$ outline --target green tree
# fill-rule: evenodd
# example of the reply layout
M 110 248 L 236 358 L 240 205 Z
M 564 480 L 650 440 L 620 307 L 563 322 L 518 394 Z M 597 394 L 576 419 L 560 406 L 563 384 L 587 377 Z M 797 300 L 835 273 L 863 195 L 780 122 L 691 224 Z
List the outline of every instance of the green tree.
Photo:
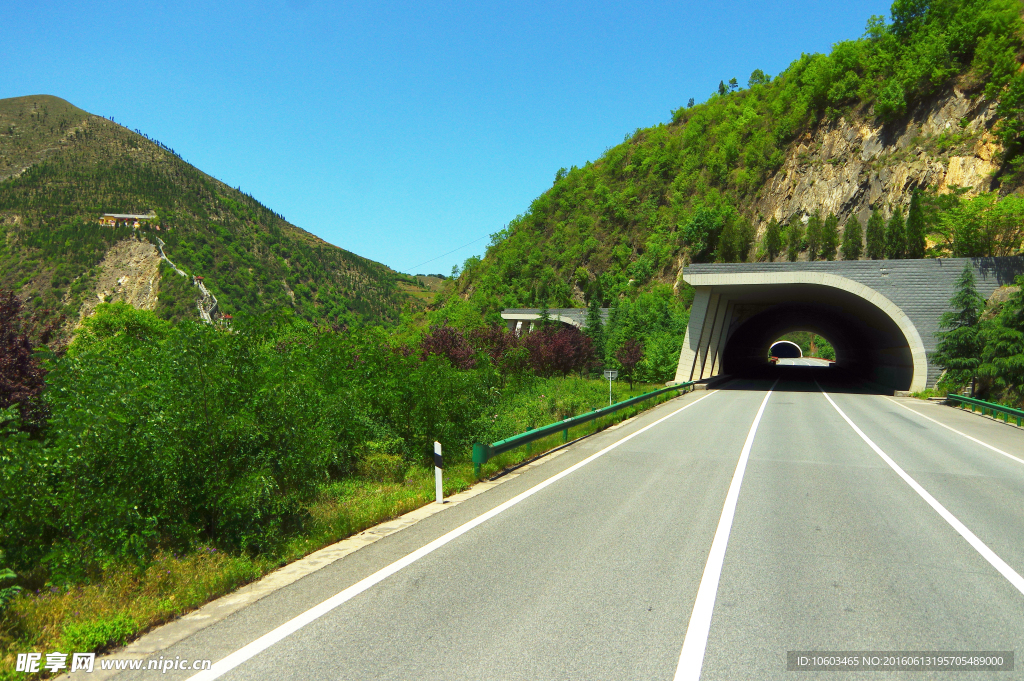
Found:
M 941 382 L 943 387 L 952 391 L 958 390 L 968 383 L 975 375 L 981 362 L 983 344 L 979 326 L 981 313 L 984 308 L 984 301 L 977 291 L 973 270 L 969 262 L 964 268 L 955 285 L 955 291 L 949 303 L 950 311 L 944 313 L 940 319 L 940 330 L 936 335 L 939 340 L 936 351 L 932 358 L 935 363 L 946 370 Z
M 751 74 L 748 80 L 748 88 L 752 88 L 757 85 L 765 84 L 771 82 L 771 76 L 767 75 L 760 69 L 755 69 Z
M 852 213 L 845 226 L 843 234 L 842 251 L 842 256 L 844 260 L 850 261 L 859 259 L 862 252 L 863 232 L 860 222 L 856 215 Z
M 718 93 L 721 97 L 728 93 L 726 92 L 728 91 L 724 81 L 720 81 L 720 83 L 718 87 Z
M 728 86 L 730 91 L 736 91 L 739 87 L 738 81 L 735 77 L 730 79 Z
M 819 211 L 815 210 L 808 219 L 806 226 L 806 235 L 808 255 L 808 259 L 811 261 L 817 260 L 822 254 L 823 222 Z
M 681 229 L 682 240 L 690 249 L 691 258 L 696 262 L 704 262 L 708 255 L 713 254 L 718 243 L 719 236 L 730 216 L 727 211 L 720 211 L 710 207 L 702 206 L 696 209 L 690 218 Z
M 836 254 L 839 243 L 839 230 L 838 228 L 839 218 L 832 212 L 825 220 L 822 227 L 820 253 L 822 259 L 831 261 L 836 259 Z
M 727 218 L 721 230 L 718 240 L 718 261 L 727 263 L 735 262 L 739 259 L 737 225 L 735 219 Z
M 552 319 L 547 304 L 544 304 L 540 310 L 538 319 L 536 325 L 538 329 L 544 329 L 552 324 Z
M 894 211 L 886 227 L 885 244 L 885 253 L 887 259 L 900 259 L 905 257 L 906 249 L 906 226 L 901 207 L 897 207 Z
M 1024 276 L 1017 276 L 1016 283 L 1019 288 L 1001 307 L 997 316 L 988 323 L 982 325 L 983 354 L 981 364 L 978 369 L 978 376 L 986 379 L 996 388 L 1003 392 L 1003 401 L 1009 400 L 1019 405 L 1024 397 Z
M 765 249 L 769 256 L 769 261 L 774 261 L 781 251 L 783 246 L 782 230 L 782 226 L 775 217 L 772 217 L 766 226 L 764 240 Z
M 787 232 L 787 257 L 790 262 L 795 262 L 800 252 L 803 238 L 803 227 L 800 219 L 798 215 L 793 215 L 789 221 Z
M 875 260 L 884 259 L 886 255 L 885 222 L 880 210 L 876 207 L 872 212 L 867 224 L 866 233 L 866 254 L 868 259 Z
M 926 229 L 924 213 L 920 191 L 915 189 L 912 194 L 906 225 L 906 257 L 917 259 L 924 257 L 926 248 Z
M 747 262 L 750 252 L 753 247 L 756 234 L 756 229 L 753 223 L 748 220 L 742 220 L 738 226 L 736 235 L 737 241 L 737 253 L 739 262 Z
M 1021 140 L 1024 139 L 1024 74 L 1018 73 L 1011 81 L 1007 91 L 1000 96 L 996 113 L 1000 120 L 996 128 L 996 133 L 1003 143 L 1008 158 L 1012 158 L 1019 153 Z
M 584 332 L 592 341 L 595 356 L 600 359 L 605 358 L 605 336 L 603 322 L 601 314 L 601 302 L 599 296 L 592 295 L 588 305 L 588 310 Z

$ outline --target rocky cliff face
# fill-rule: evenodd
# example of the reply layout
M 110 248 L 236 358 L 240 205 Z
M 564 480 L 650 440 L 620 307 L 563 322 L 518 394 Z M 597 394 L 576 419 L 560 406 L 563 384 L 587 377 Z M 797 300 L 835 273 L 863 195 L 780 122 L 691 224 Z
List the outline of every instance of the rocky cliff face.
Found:
M 823 216 L 835 212 L 843 225 L 850 214 L 856 214 L 865 225 L 873 207 L 879 207 L 887 219 L 896 207 L 909 205 L 912 189 L 931 186 L 946 192 L 950 186 L 970 187 L 969 196 L 992 189 L 997 156 L 1001 149 L 991 132 L 996 103 L 954 89 L 943 97 L 920 106 L 905 121 L 883 125 L 872 124 L 870 117 L 854 115 L 823 125 L 800 140 L 793 146 L 782 168 L 766 182 L 752 206 L 761 231 L 772 217 L 784 222 L 794 214 L 805 216 L 819 209 Z
M 122 301 L 141 309 L 153 310 L 157 302 L 158 294 L 160 254 L 155 246 L 147 241 L 132 239 L 125 239 L 109 249 L 99 267 L 99 273 L 93 294 L 84 301 L 79 314 L 78 322 L 90 315 L 99 303 Z

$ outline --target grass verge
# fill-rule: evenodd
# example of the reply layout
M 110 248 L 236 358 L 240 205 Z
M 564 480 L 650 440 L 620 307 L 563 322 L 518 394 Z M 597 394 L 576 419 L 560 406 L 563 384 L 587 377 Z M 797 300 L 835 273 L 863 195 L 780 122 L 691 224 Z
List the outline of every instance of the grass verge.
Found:
M 413 465 L 399 483 L 350 478 L 329 483 L 309 507 L 313 521 L 306 532 L 291 539 L 278 554 L 267 556 L 230 555 L 209 546 L 181 555 L 162 553 L 145 566 L 110 565 L 93 584 L 46 588 L 16 595 L 0 613 L 0 681 L 50 677 L 50 673 L 27 674 L 15 671 L 17 653 L 30 652 L 51 652 L 103 652 L 124 645 L 151 629 L 187 613 L 312 552 L 434 501 L 434 478 L 432 469 Z M 561 432 L 494 457 L 480 468 L 483 480 L 564 443 Z M 670 392 L 569 430 L 569 440 L 598 432 L 677 396 Z M 459 463 L 445 468 L 444 491 L 447 497 L 470 488 L 476 481 L 468 451 Z M 559 395 L 538 394 L 554 420 L 566 417 L 566 403 Z M 637 384 L 630 390 L 617 386 L 614 400 L 621 401 L 662 386 Z

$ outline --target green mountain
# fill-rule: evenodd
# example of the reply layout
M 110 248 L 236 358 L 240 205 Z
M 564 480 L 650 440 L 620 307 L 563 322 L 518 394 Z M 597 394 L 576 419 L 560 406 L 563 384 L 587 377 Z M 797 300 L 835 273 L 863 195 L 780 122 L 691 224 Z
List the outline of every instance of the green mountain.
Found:
M 764 235 L 772 219 L 783 225 L 782 251 L 791 232 L 796 259 L 818 258 L 823 249 L 812 238 L 809 250 L 805 225 L 843 228 L 852 218 L 864 225 L 876 208 L 883 219 L 908 211 L 914 192 L 921 192 L 929 233 L 929 254 L 1004 254 L 1020 251 L 1022 220 L 980 221 L 978 229 L 999 234 L 969 247 L 950 216 L 973 205 L 980 215 L 1021 186 L 1021 134 L 1024 130 L 1024 77 L 1021 73 L 1023 4 L 1018 0 L 896 0 L 889 21 L 872 16 L 863 37 L 835 44 L 829 54 L 803 54 L 776 78 L 755 69 L 744 86 L 727 76 L 706 102 L 673 110 L 670 122 L 635 131 L 593 163 L 557 171 L 553 186 L 493 237 L 484 257 L 468 259 L 452 291 L 488 313 L 503 307 L 577 306 L 596 296 L 603 304 L 663 285 L 679 287 L 681 269 L 690 261 L 768 260 Z M 1016 215 L 1020 201 L 1003 211 Z
M 0 287 L 14 288 L 33 310 L 45 317 L 62 314 L 73 323 L 102 301 L 125 300 L 169 319 L 198 318 L 197 300 L 205 297 L 193 277 L 200 276 L 210 295 L 203 304 L 215 316 L 259 313 L 281 306 L 291 306 L 300 316 L 318 323 L 344 325 L 395 321 L 404 303 L 416 302 L 402 289 L 419 289 L 417 282 L 386 267 L 332 245 L 291 224 L 252 197 L 196 169 L 163 144 L 51 96 L 27 96 L 0 101 Z M 155 214 L 140 225 L 102 226 L 99 220 L 105 214 Z M 160 242 L 167 257 L 185 276 L 179 275 L 159 253 Z

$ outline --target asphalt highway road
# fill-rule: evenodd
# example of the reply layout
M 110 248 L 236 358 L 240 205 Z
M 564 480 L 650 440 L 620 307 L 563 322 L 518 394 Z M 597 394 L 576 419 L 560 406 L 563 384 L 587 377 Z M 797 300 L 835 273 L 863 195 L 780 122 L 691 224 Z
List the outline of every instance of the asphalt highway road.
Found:
M 828 382 L 828 370 L 802 369 L 772 380 L 735 381 L 717 391 L 699 391 L 659 406 L 625 425 L 582 440 L 542 466 L 349 555 L 174 645 L 163 656 L 227 660 L 195 679 L 377 679 L 514 680 L 751 679 L 1024 679 L 1024 659 L 1010 672 L 787 672 L 787 651 L 1012 651 L 1024 655 L 1024 460 L 1024 431 L 939 405 L 878 395 Z M 270 643 L 251 644 L 338 594 L 404 558 L 381 579 Z M 117 679 L 186 678 L 193 672 L 126 672 Z M 475 525 L 453 537 L 449 533 L 475 521 Z
M 815 358 L 804 357 L 800 358 L 779 358 L 778 363 L 781 366 L 799 366 L 822 367 L 827 367 L 831 364 L 826 360 Z

